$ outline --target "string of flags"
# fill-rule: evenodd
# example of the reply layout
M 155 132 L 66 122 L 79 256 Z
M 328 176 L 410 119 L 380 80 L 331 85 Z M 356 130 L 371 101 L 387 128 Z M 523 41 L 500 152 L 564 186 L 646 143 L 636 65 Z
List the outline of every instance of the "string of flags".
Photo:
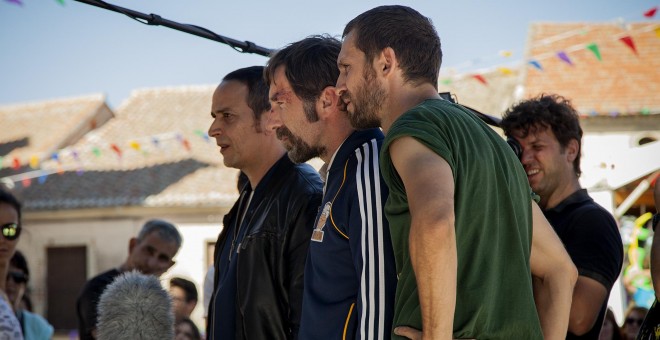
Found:
M 559 51 L 545 53 L 533 56 L 525 60 L 524 63 L 536 70 L 541 72 L 545 71 L 542 61 L 552 58 L 557 58 L 569 66 L 575 66 L 574 62 L 569 55 L 577 51 L 586 50 L 592 54 L 597 61 L 602 62 L 603 58 L 599 46 L 599 42 L 594 41 L 587 43 L 583 43 L 574 45 Z M 480 71 L 476 73 L 469 73 L 440 78 L 440 83 L 449 86 L 453 81 L 465 78 L 472 78 L 485 86 L 489 85 L 487 80 L 484 75 L 495 71 L 505 75 L 513 75 L 512 66 L 508 67 L 500 65 Z M 653 23 L 633 31 L 629 31 L 624 34 L 619 34 L 612 36 L 613 40 L 618 40 L 634 54 L 638 57 L 639 53 L 633 37 L 639 34 L 654 31 L 656 37 L 660 38 L 660 24 Z M 655 15 L 657 7 L 644 14 Z M 517 61 L 518 65 L 520 65 L 520 61 Z
M 18 171 L 25 166 L 30 167 L 28 171 L 0 178 L 0 182 L 3 182 L 11 187 L 16 183 L 20 183 L 25 187 L 30 186 L 33 179 L 37 178 L 39 184 L 43 184 L 48 176 L 55 173 L 61 174 L 67 171 L 75 170 L 78 175 L 84 173 L 82 154 L 91 154 L 95 160 L 108 154 L 113 155 L 120 163 L 127 152 L 137 152 L 148 158 L 150 150 L 171 151 L 163 150 L 166 146 L 168 141 L 174 141 L 187 152 L 192 152 L 192 145 L 189 138 L 177 132 L 161 134 L 132 139 L 123 144 L 111 143 L 92 145 L 82 148 L 67 147 L 53 152 L 48 155 L 31 155 L 26 160 L 22 160 L 17 157 L 0 157 L 0 168 L 11 168 Z M 207 143 L 211 143 L 208 134 L 200 129 L 192 131 L 196 137 Z M 53 168 L 41 168 L 46 161 L 52 161 L 57 165 Z M 65 162 L 65 158 L 69 158 L 69 162 Z

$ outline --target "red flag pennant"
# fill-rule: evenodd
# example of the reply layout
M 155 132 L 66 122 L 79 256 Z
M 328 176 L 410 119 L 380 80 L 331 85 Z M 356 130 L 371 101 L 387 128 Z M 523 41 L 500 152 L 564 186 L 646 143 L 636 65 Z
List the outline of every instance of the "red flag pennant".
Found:
M 189 142 L 186 138 L 183 138 L 182 141 L 181 141 L 184 147 L 187 151 L 191 151 L 191 146 Z
M 18 157 L 14 157 L 12 161 L 12 165 L 14 170 L 16 170 L 20 169 L 21 165 L 20 160 L 19 161 Z
M 484 85 L 488 85 L 488 84 L 485 78 L 481 75 L 477 74 L 478 75 L 473 75 L 471 76 L 480 82 Z
M 658 6 L 654 7 L 643 13 L 646 18 L 653 18 L 657 11 L 658 7 L 656 7 Z
M 625 36 L 621 38 L 618 39 L 621 41 L 631 49 L 636 55 L 638 54 L 633 40 L 631 36 Z
M 113 151 L 119 156 L 117 157 L 121 157 L 122 156 L 122 152 L 120 148 L 115 144 L 111 144 L 111 146 L 110 146 Z
M 22 182 L 22 185 L 26 188 L 30 186 L 31 184 L 31 179 L 29 178 L 23 178 L 21 182 Z

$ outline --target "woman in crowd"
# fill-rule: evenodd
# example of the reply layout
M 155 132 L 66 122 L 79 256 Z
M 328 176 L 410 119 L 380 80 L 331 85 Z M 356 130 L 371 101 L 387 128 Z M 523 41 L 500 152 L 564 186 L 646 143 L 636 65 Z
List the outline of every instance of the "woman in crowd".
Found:
M 608 308 L 605 317 L 603 325 L 599 336 L 599 340 L 622 340 L 623 338 L 621 331 L 616 321 L 614 314 L 612 310 Z
M 14 254 L 21 230 L 20 220 L 21 216 L 21 206 L 17 199 L 10 193 L 0 188 L 0 278 L 3 278 L 7 277 L 10 265 L 10 260 Z M 0 336 L 0 340 L 6 340 L 23 339 L 21 328 L 6 294 L 6 280 L 0 279 Z
M 648 309 L 644 307 L 636 306 L 633 303 L 627 310 L 625 314 L 624 323 L 621 329 L 625 340 L 634 340 L 638 333 L 645 317 L 648 311 Z

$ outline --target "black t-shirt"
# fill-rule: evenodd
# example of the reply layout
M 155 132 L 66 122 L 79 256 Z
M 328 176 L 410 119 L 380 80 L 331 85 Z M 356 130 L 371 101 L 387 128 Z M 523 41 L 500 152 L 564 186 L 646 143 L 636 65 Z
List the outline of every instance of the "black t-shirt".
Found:
M 572 194 L 555 207 L 544 211 L 545 215 L 563 243 L 567 251 L 578 270 L 579 275 L 588 277 L 601 283 L 607 290 L 608 294 L 621 271 L 623 260 L 623 246 L 621 236 L 616 223 L 611 214 L 594 202 L 585 189 L 581 189 Z M 584 335 L 578 337 L 568 332 L 567 339 L 598 339 L 607 306 L 608 298 L 606 298 L 593 328 Z
M 97 308 L 101 295 L 108 285 L 112 283 L 115 278 L 121 273 L 118 269 L 114 268 L 105 272 L 104 272 L 89 280 L 85 285 L 77 301 L 77 310 L 79 334 L 80 340 L 93 340 L 92 331 L 96 326 L 97 320 Z

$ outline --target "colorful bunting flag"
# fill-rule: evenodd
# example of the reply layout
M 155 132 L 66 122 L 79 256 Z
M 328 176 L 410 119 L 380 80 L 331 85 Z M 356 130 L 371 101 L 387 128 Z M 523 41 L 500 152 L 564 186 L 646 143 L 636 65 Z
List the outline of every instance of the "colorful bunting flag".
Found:
M 21 165 L 20 160 L 16 157 L 14 157 L 12 161 L 13 169 L 16 170 L 20 169 Z
M 65 4 L 64 0 L 55 0 L 58 2 L 63 6 L 65 5 Z
M 512 56 L 514 54 L 511 51 L 503 50 L 498 53 L 503 57 L 507 58 Z
M 200 130 L 194 130 L 194 133 L 202 138 L 207 142 L 211 141 L 210 140 L 210 138 L 207 133 Z
M 141 145 L 136 141 L 130 141 L 129 144 L 131 148 L 137 151 L 140 151 L 141 147 Z
M 497 68 L 500 73 L 506 76 L 512 75 L 513 73 L 513 72 L 510 68 L 504 67 L 499 67 Z
M 441 82 L 443 84 L 449 86 L 452 82 L 453 81 L 449 78 L 444 78 L 446 79 L 442 79 Z
M 654 7 L 643 13 L 646 18 L 653 18 L 657 11 L 658 7 L 656 7 L 658 6 Z
M 541 71 L 543 71 L 543 69 L 541 65 L 538 61 L 534 60 L 530 60 L 528 63 L 537 69 Z
M 153 137 L 151 141 L 154 146 L 154 147 L 158 148 L 160 147 L 160 143 L 158 138 L 157 137 Z
M 92 152 L 97 158 L 101 156 L 101 151 L 98 147 L 94 146 L 91 151 L 92 151 Z
M 596 43 L 591 43 L 586 46 L 586 48 L 593 52 L 596 57 L 599 61 L 602 61 L 602 58 L 598 47 Z
M 563 51 L 558 51 L 556 55 L 559 59 L 565 62 L 571 66 L 573 66 L 573 64 L 571 60 L 567 54 Z
M 641 114 L 644 115 L 649 115 L 650 113 L 650 109 L 647 107 L 643 107 L 641 110 Z
M 656 34 L 657 37 L 660 38 L 660 27 L 656 27 L 654 30 Z
M 21 6 L 23 6 L 22 2 L 19 0 L 6 0 L 7 2 L 15 4 Z
M 473 79 L 474 78 L 484 85 L 488 85 L 488 84 L 485 78 L 481 75 L 477 75 L 479 74 L 475 75 L 472 75 Z
M 23 178 L 21 182 L 24 187 L 26 188 L 30 186 L 31 184 L 31 179 L 29 178 Z
M 57 152 L 53 152 L 51 155 L 51 159 L 56 162 L 59 163 L 60 163 L 60 161 L 59 156 Z
M 112 146 L 110 146 L 113 151 L 119 156 L 117 157 L 121 157 L 122 156 L 122 152 L 120 148 L 115 144 L 114 143 L 110 145 Z
M 189 142 L 186 138 L 183 138 L 181 141 L 182 144 L 187 151 L 192 151 L 191 146 Z
M 625 36 L 618 39 L 621 41 L 627 46 L 631 49 L 633 50 L 633 51 L 636 55 L 638 54 L 633 40 L 631 36 Z
M 35 155 L 34 155 L 30 157 L 29 164 L 32 169 L 37 169 L 39 166 L 39 157 Z
M 42 175 L 38 177 L 38 183 L 40 184 L 44 184 L 46 181 L 48 174 L 42 174 Z

